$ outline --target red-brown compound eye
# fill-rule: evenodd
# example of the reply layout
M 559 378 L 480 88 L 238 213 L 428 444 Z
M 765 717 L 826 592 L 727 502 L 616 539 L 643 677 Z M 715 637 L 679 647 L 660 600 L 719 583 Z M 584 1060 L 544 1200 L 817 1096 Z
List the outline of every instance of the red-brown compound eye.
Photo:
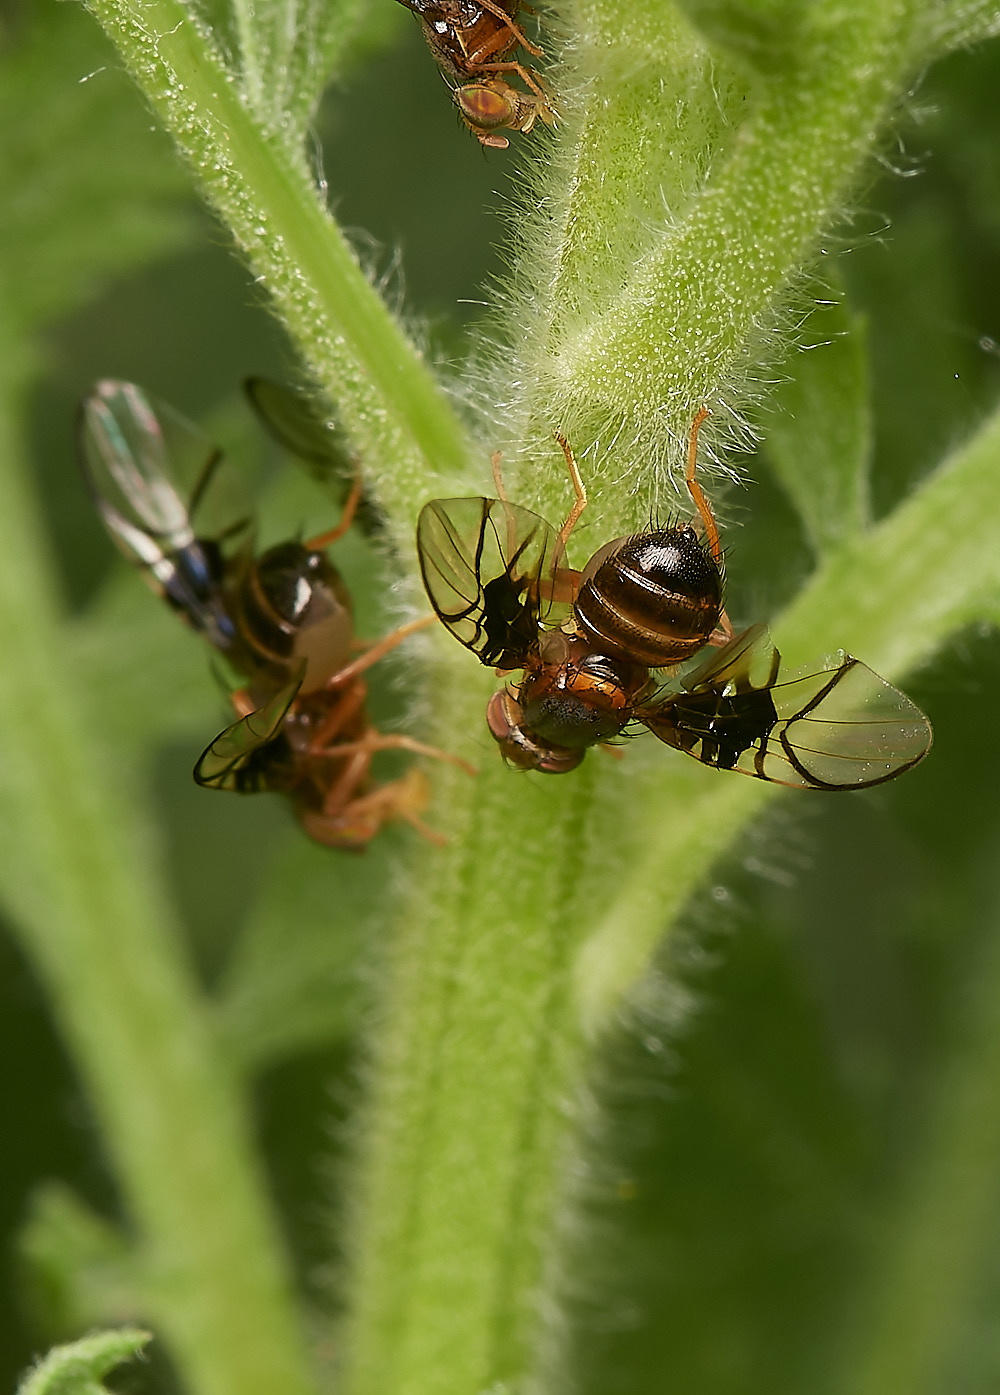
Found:
M 499 90 L 481 83 L 465 85 L 454 92 L 454 99 L 466 121 L 475 129 L 491 131 L 498 127 L 510 125 L 517 118 L 518 106 L 511 89 Z

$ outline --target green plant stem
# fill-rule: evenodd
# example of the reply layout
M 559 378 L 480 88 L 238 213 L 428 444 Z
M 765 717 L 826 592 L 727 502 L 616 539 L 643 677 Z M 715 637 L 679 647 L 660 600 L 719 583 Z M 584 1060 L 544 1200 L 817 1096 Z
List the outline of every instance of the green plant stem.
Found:
M 915 0 L 841 0 L 836 5 L 799 6 L 801 35 L 775 72 L 737 80 L 725 65 L 725 50 L 711 66 L 670 8 L 640 0 L 625 13 L 610 0 L 578 0 L 581 34 L 576 61 L 594 76 L 569 109 L 569 122 L 580 130 L 577 156 L 543 206 L 543 217 L 524 230 L 530 270 L 547 269 L 540 306 L 532 285 L 514 315 L 517 418 L 530 442 L 542 442 L 559 426 L 582 454 L 593 445 L 607 509 L 635 519 L 636 495 L 653 503 L 670 488 L 661 471 L 683 459 L 691 420 L 703 404 L 715 411 L 702 439 L 725 435 L 754 384 L 752 365 L 768 358 L 778 346 L 781 303 L 849 198 L 861 167 L 916 64 Z M 646 242 L 632 262 L 609 268 L 600 235 L 610 248 L 635 251 L 616 224 L 624 217 L 614 198 L 595 193 L 595 172 L 622 165 L 633 181 L 632 198 L 645 215 Z M 614 100 L 614 77 L 637 66 L 646 105 Z M 636 160 L 652 143 L 646 127 L 654 115 L 673 137 L 658 160 Z M 646 73 L 651 8 L 658 10 L 660 72 Z M 527 479 L 526 502 L 550 502 L 533 478 Z M 605 226 L 587 204 L 597 198 L 605 215 Z
M 740 378 L 754 332 L 766 328 L 776 301 L 840 209 L 912 62 L 912 5 L 896 0 L 875 4 L 854 2 L 814 8 L 798 54 L 776 81 L 762 82 L 756 108 L 742 126 L 730 153 L 718 164 L 680 230 L 666 230 L 659 245 L 644 258 L 610 310 L 560 349 L 551 371 L 575 397 L 601 404 L 608 417 L 621 416 L 623 377 L 629 383 L 627 412 L 649 424 L 665 419 L 680 437 L 698 409 Z
M 269 138 L 242 101 L 238 89 L 197 22 L 193 7 L 176 0 L 92 0 L 89 6 L 118 47 L 132 75 L 194 169 L 206 199 L 225 222 L 294 339 L 312 375 L 330 393 L 369 470 L 382 487 L 385 505 L 394 519 L 410 524 L 438 473 L 461 473 L 467 452 L 461 428 L 429 370 L 363 274 L 345 238 L 320 203 L 318 194 L 275 138 Z
M 599 768 L 583 769 L 568 791 L 546 781 L 517 781 L 487 752 L 470 800 L 467 777 L 449 780 L 444 802 L 462 801 L 466 836 L 425 859 L 417 893 L 430 903 L 424 916 L 405 919 L 391 949 L 383 1031 L 379 1039 L 361 1208 L 355 1239 L 354 1308 L 348 1389 L 355 1395 L 391 1390 L 398 1395 L 463 1395 L 517 1380 L 531 1364 L 537 1290 L 565 1136 L 566 1084 L 578 1078 L 580 1045 L 570 998 L 570 967 L 594 881 L 593 803 Z M 449 714 L 479 727 L 490 682 L 486 674 L 473 701 L 459 700 Z M 552 844 L 567 851 L 554 861 L 548 853 Z
M 144 1300 L 192 1391 L 205 1395 L 307 1395 L 311 1388 L 291 1300 L 289 1279 L 259 1179 L 250 1161 L 250 1136 L 238 1090 L 212 1039 L 206 1013 L 183 956 L 146 833 L 120 799 L 112 770 L 102 766 L 75 699 L 73 674 L 65 664 L 40 528 L 20 464 L 24 454 L 12 422 L 21 402 L 20 382 L 0 384 L 0 520 L 0 644 L 9 660 L 0 667 L 0 817 L 5 861 L 18 875 L 5 877 L 5 905 L 69 1044 L 99 1122 L 137 1234 L 147 1284 Z

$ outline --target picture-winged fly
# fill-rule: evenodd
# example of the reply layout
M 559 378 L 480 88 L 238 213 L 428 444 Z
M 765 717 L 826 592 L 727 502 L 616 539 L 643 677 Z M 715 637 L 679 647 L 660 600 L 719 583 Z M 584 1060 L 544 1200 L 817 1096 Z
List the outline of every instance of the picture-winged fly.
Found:
M 306 833 L 331 847 L 360 849 L 391 819 L 404 819 L 433 841 L 444 841 L 419 818 L 429 798 L 424 774 L 414 768 L 401 778 L 380 783 L 370 777 L 373 755 L 385 749 L 402 749 L 467 765 L 408 736 L 379 733 L 367 716 L 364 671 L 432 617 L 405 624 L 369 647 L 355 640 L 350 594 L 325 549 L 348 531 L 362 502 L 359 476 L 330 449 L 327 473 L 337 492 L 347 496 L 338 526 L 307 541 L 289 541 L 255 553 L 253 512 L 246 506 L 237 474 L 196 429 L 165 406 L 153 406 L 143 390 L 130 382 L 101 380 L 80 406 L 78 450 L 85 480 L 106 529 L 126 558 L 140 568 L 149 584 L 245 681 L 230 695 L 238 718 L 207 747 L 194 768 L 194 779 L 204 787 L 244 792 L 277 791 L 289 798 Z M 247 391 L 274 434 L 287 442 L 298 394 L 257 379 Z M 320 426 L 304 419 L 290 448 L 315 447 L 308 468 L 320 474 Z M 375 526 L 377 512 L 368 504 L 368 526 Z
M 589 746 L 614 740 L 633 721 L 703 764 L 786 786 L 824 790 L 858 790 L 891 780 L 921 761 L 932 743 L 931 723 L 907 697 L 849 654 L 841 653 L 787 673 L 764 624 L 735 635 L 723 608 L 723 566 L 716 522 L 696 477 L 697 435 L 706 411 L 693 424 L 688 451 L 687 484 L 701 519 L 704 538 L 688 523 L 655 528 L 606 543 L 579 572 L 563 565 L 567 540 L 586 505 L 586 494 L 570 449 L 560 436 L 577 499 L 558 534 L 543 518 L 506 500 L 497 471 L 498 498 L 433 500 L 423 508 L 416 537 L 424 584 L 437 616 L 458 640 L 499 673 L 522 670 L 521 681 L 494 694 L 487 711 L 488 727 L 508 762 L 521 768 L 559 774 L 579 766 Z
M 509 140 L 499 132 L 504 129 L 530 132 L 537 119 L 552 127 L 557 116 L 538 74 L 511 56 L 520 47 L 539 57 L 542 51 L 529 42 L 518 22 L 523 0 L 398 0 L 419 17 L 427 44 L 452 88 L 453 99 L 464 122 L 484 147 L 507 149 Z M 510 85 L 504 74 L 517 74 L 528 89 L 527 93 Z

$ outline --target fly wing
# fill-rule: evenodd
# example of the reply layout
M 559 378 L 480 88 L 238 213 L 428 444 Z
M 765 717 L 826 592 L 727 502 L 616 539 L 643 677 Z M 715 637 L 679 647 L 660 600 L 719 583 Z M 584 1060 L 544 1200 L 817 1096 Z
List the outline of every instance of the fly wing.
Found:
M 870 787 L 892 779 L 918 763 L 929 750 L 933 737 L 929 721 L 910 699 L 853 657 L 842 652 L 782 676 L 779 656 L 764 625 L 754 627 L 711 656 L 679 671 L 641 716 L 659 738 L 706 764 L 792 787 L 837 791 Z
M 307 473 L 329 493 L 341 507 L 345 503 L 358 473 L 358 467 L 341 436 L 325 418 L 319 406 L 310 395 L 262 377 L 250 377 L 244 381 L 244 391 L 251 406 L 268 433 L 303 465 Z M 362 531 L 370 536 L 384 529 L 385 517 L 369 494 L 363 492 L 356 509 L 355 520 Z
M 430 501 L 421 511 L 417 529 L 417 546 L 424 586 L 435 612 L 455 637 L 478 656 L 482 663 L 502 669 L 520 668 L 538 639 L 539 622 L 550 606 L 544 594 L 544 583 L 551 573 L 556 541 L 555 531 L 539 515 L 503 500 L 478 497 Z
M 934 736 L 929 720 L 907 696 L 855 658 L 842 652 L 825 660 L 823 667 L 791 674 L 771 690 L 779 720 L 768 739 L 762 778 L 776 779 L 781 783 L 828 790 L 863 788 L 889 781 L 916 765 L 928 753 Z M 756 769 L 746 769 L 746 752 L 737 767 L 755 775 Z
M 147 563 L 150 539 L 167 554 L 189 544 L 193 537 L 229 539 L 250 529 L 251 514 L 238 477 L 217 449 L 190 423 L 164 404 L 155 404 L 137 384 L 103 379 L 81 403 L 77 445 L 85 481 L 112 536 L 130 560 Z
M 223 651 L 232 642 L 232 631 L 221 592 L 227 573 L 242 565 L 252 546 L 253 519 L 237 475 L 198 430 L 169 408 L 152 402 L 137 384 L 105 379 L 84 399 L 79 410 L 77 444 L 83 477 L 107 531 L 128 560 L 141 568 L 150 585 Z
M 265 704 L 225 729 L 206 749 L 198 759 L 193 772 L 195 782 L 203 787 L 245 793 L 257 793 L 273 787 L 273 780 L 269 778 L 268 761 L 261 759 L 261 754 L 281 736 L 283 724 L 302 683 L 301 671 L 294 680 L 279 691 Z

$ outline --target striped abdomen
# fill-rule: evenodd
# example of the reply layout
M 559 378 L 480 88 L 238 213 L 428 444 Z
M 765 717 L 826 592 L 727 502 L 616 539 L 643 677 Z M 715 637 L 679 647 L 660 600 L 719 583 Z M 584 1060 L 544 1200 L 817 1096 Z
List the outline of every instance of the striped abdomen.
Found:
M 681 662 L 704 646 L 719 621 L 722 604 L 722 578 L 719 566 L 691 526 L 676 526 L 616 540 L 598 551 L 583 571 L 574 610 L 578 626 L 592 648 L 600 653 L 648 667 L 663 667 Z

